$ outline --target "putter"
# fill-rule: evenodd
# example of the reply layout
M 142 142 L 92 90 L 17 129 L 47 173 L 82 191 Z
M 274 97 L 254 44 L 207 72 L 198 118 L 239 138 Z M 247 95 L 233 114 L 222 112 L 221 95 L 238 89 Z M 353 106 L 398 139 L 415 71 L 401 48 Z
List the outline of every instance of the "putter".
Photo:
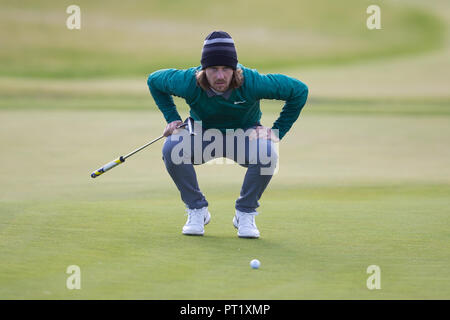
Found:
M 190 135 L 196 135 L 196 133 L 194 131 L 193 127 L 193 123 L 194 119 L 192 117 L 188 117 L 186 121 L 187 121 L 188 129 Z
M 97 170 L 92 173 L 91 174 L 91 178 L 95 178 L 99 176 L 109 170 L 124 162 L 128 158 L 164 137 L 164 135 L 161 135 L 161 136 L 157 138 L 138 148 L 124 156 L 121 156 L 114 160 L 106 164 Z M 189 132 L 191 135 L 195 134 L 192 130 L 191 119 L 194 120 L 189 117 L 186 122 L 178 126 L 177 127 L 176 129 L 188 126 Z

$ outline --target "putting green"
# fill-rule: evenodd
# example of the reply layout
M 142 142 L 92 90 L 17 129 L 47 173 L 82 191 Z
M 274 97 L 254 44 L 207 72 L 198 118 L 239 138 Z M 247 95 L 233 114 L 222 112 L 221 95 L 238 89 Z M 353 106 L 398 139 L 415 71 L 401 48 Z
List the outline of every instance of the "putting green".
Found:
M 1 111 L 0 146 L 8 156 L 3 159 L 2 167 L 0 239 L 0 297 L 8 299 L 18 298 L 67 299 L 79 298 L 132 299 L 268 299 L 337 298 L 349 299 L 444 298 L 449 296 L 448 252 L 446 248 L 450 189 L 448 164 L 450 156 L 445 145 L 450 136 L 447 120 L 436 117 L 387 116 L 369 117 L 354 115 L 309 115 L 306 108 L 304 116 L 284 140 L 280 150 L 280 168 L 263 197 L 257 222 L 263 237 L 257 240 L 238 239 L 231 220 L 245 169 L 235 165 L 204 165 L 197 168 L 200 185 L 208 200 L 213 217 L 203 238 L 181 236 L 181 228 L 185 221 L 184 209 L 175 186 L 164 169 L 157 144 L 95 180 L 88 177 L 92 170 L 154 136 L 160 129 L 160 114 L 148 112 Z M 366 268 L 374 263 L 382 270 L 382 290 L 372 292 L 366 288 Z M 82 290 L 67 290 L 65 270 L 70 264 L 81 267 Z M 256 257 L 263 263 L 259 270 L 251 270 L 248 262 Z M 265 119 L 269 122 L 276 114 L 268 114 Z

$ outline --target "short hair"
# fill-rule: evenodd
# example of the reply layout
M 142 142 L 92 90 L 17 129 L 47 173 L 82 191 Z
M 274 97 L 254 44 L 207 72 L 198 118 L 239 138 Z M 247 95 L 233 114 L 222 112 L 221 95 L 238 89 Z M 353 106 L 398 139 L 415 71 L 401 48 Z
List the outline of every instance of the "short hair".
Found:
M 238 68 L 237 69 L 233 71 L 233 75 L 230 84 L 229 88 L 236 89 L 234 88 L 239 88 L 243 83 L 244 82 L 244 78 L 242 69 Z M 197 85 L 206 91 L 209 89 L 210 85 L 207 79 L 205 70 L 203 69 L 198 71 L 197 70 L 196 75 Z

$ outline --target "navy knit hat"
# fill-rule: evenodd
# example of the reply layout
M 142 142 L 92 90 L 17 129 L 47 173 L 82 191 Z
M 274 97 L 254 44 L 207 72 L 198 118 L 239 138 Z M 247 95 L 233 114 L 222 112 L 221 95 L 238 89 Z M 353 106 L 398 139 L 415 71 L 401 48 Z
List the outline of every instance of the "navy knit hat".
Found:
M 202 69 L 212 66 L 229 66 L 235 70 L 238 62 L 237 55 L 233 40 L 229 34 L 223 31 L 212 31 L 205 39 L 202 51 L 202 55 L 201 60 Z

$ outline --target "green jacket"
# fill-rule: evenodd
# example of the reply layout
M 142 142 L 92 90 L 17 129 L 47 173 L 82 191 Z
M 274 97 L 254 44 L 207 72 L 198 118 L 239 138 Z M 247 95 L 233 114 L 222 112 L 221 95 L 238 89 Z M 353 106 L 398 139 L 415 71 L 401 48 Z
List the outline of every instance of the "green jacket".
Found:
M 244 82 L 242 86 L 233 90 L 227 95 L 213 95 L 197 86 L 195 74 L 201 67 L 195 67 L 183 70 L 169 69 L 158 70 L 150 75 L 147 82 L 151 93 L 158 107 L 162 112 L 167 123 L 181 119 L 171 95 L 177 96 L 185 99 L 190 108 L 190 116 L 197 121 L 202 121 L 202 125 L 205 129 L 216 128 L 225 133 L 226 129 L 248 128 L 258 123 L 261 118 L 260 99 L 273 99 L 286 101 L 279 117 L 273 124 L 272 129 L 278 129 L 280 140 L 286 134 L 297 119 L 307 99 L 308 89 L 306 85 L 299 80 L 280 74 L 269 74 L 265 75 L 258 73 L 255 69 L 250 69 L 238 64 L 238 68 L 243 69 Z

